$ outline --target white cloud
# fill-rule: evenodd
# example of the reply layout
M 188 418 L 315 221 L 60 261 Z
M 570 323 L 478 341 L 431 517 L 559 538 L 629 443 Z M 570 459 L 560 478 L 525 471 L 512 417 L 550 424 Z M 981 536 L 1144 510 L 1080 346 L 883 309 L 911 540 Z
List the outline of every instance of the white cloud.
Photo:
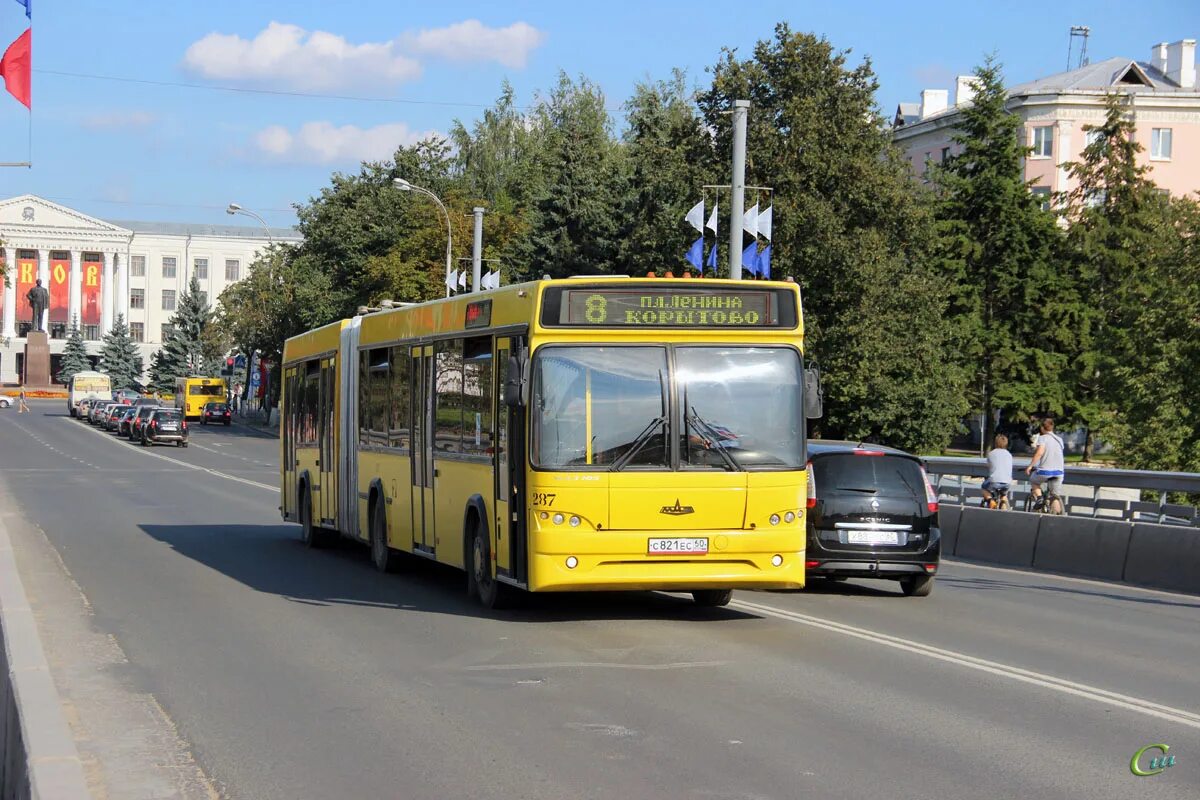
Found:
M 354 44 L 339 35 L 323 31 L 308 31 L 298 26 L 273 21 L 250 40 L 236 34 L 210 33 L 187 47 L 182 66 L 194 75 L 211 80 L 238 81 L 317 91 L 366 85 L 391 86 L 419 77 L 422 68 L 418 55 L 465 62 L 495 62 L 510 68 L 524 68 L 530 53 L 544 41 L 545 34 L 527 23 L 517 22 L 502 28 L 490 28 L 474 18 L 440 28 L 404 33 L 389 41 Z
M 323 31 L 309 32 L 295 25 L 272 22 L 251 41 L 232 34 L 211 33 L 189 46 L 184 56 L 184 68 L 204 78 L 280 84 L 296 88 L 323 90 L 364 83 L 395 84 L 417 77 L 421 71 L 416 60 L 399 52 L 393 42 L 352 44 L 343 37 Z
M 136 111 L 111 111 L 92 114 L 84 117 L 81 123 L 85 129 L 94 131 L 109 130 L 125 130 L 146 128 L 156 123 L 158 119 L 156 114 L 146 111 L 134 110 Z
M 415 34 L 406 34 L 403 39 L 407 47 L 414 52 L 433 55 L 449 60 L 460 61 L 495 61 L 509 68 L 522 68 L 526 65 L 530 52 L 542 44 L 545 39 L 545 33 L 524 22 L 518 22 L 503 28 L 489 28 L 477 20 L 471 19 L 441 28 L 420 31 Z
M 293 132 L 282 126 L 274 125 L 259 131 L 253 139 L 258 150 L 272 160 L 293 163 L 326 164 L 342 162 L 379 161 L 390 159 L 400 145 L 410 145 L 434 135 L 436 131 L 416 132 L 404 123 L 389 123 L 363 129 L 353 125 L 336 126 L 326 120 L 304 123 L 297 131 Z

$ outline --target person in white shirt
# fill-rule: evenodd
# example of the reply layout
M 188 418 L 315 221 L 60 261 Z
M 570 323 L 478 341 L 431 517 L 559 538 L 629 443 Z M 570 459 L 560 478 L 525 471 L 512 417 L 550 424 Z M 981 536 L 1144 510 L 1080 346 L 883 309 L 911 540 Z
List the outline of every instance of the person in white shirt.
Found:
M 994 448 L 987 453 L 988 475 L 982 485 L 982 490 L 985 501 L 991 501 L 994 492 L 1000 492 L 1007 489 L 1012 480 L 1013 461 L 1011 453 L 1007 448 L 1009 442 L 1008 437 L 1003 434 L 997 434 L 994 439 Z
M 1035 500 L 1041 497 L 1043 483 L 1053 495 L 1059 495 L 1064 475 L 1064 456 L 1065 446 L 1062 438 L 1054 432 L 1054 420 L 1046 417 L 1041 423 L 1039 435 L 1034 438 L 1035 451 L 1029 465 L 1026 469 L 1026 474 L 1031 476 L 1031 492 Z

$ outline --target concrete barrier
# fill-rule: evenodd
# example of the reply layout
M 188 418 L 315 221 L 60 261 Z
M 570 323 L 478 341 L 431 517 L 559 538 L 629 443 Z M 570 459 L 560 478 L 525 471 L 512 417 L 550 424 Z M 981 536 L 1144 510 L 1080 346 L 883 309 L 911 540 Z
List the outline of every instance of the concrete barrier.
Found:
M 1158 588 L 1191 592 L 1200 592 L 1200 532 L 1190 528 L 1141 523 L 1134 523 L 1132 527 L 1130 542 L 1124 573 L 1124 580 L 1130 583 Z
M 939 504 L 938 517 L 938 526 L 941 532 L 942 542 L 941 555 L 946 556 L 953 555 L 957 539 L 962 510 L 962 506 Z
M 80 759 L 62 710 L 61 702 L 46 662 L 32 611 L 29 606 L 17 568 L 6 526 L 0 521 L 0 710 L 0 800 L 89 800 L 88 792 Z
M 1129 548 L 1132 525 L 1124 521 L 1043 516 L 1040 522 L 1033 561 L 1033 568 L 1075 575 L 1120 581 L 1124 576 L 1125 564 Z
M 961 511 L 954 554 L 956 557 L 1012 566 L 1032 567 L 1040 515 L 1014 511 L 1002 511 L 965 507 Z

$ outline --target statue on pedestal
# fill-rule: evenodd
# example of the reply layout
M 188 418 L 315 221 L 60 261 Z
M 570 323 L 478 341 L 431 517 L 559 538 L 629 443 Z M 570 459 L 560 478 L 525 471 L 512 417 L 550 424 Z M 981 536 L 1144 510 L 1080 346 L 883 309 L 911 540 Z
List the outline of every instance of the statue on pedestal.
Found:
M 27 294 L 27 298 L 30 304 L 32 311 L 32 330 L 42 332 L 43 330 L 43 319 L 49 303 L 49 293 L 47 289 L 42 286 L 42 281 L 38 279 L 35 286 L 31 288 Z

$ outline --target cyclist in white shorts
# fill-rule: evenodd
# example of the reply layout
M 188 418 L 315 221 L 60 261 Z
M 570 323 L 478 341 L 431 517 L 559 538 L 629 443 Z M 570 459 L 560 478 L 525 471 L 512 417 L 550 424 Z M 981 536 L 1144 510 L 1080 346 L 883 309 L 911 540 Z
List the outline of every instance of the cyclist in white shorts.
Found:
M 1041 497 L 1043 483 L 1052 494 L 1059 495 L 1064 475 L 1064 443 L 1062 438 L 1054 432 L 1054 419 L 1044 418 L 1040 426 L 1040 432 L 1034 439 L 1035 451 L 1026 472 L 1030 477 L 1032 486 L 1031 491 L 1035 500 Z

